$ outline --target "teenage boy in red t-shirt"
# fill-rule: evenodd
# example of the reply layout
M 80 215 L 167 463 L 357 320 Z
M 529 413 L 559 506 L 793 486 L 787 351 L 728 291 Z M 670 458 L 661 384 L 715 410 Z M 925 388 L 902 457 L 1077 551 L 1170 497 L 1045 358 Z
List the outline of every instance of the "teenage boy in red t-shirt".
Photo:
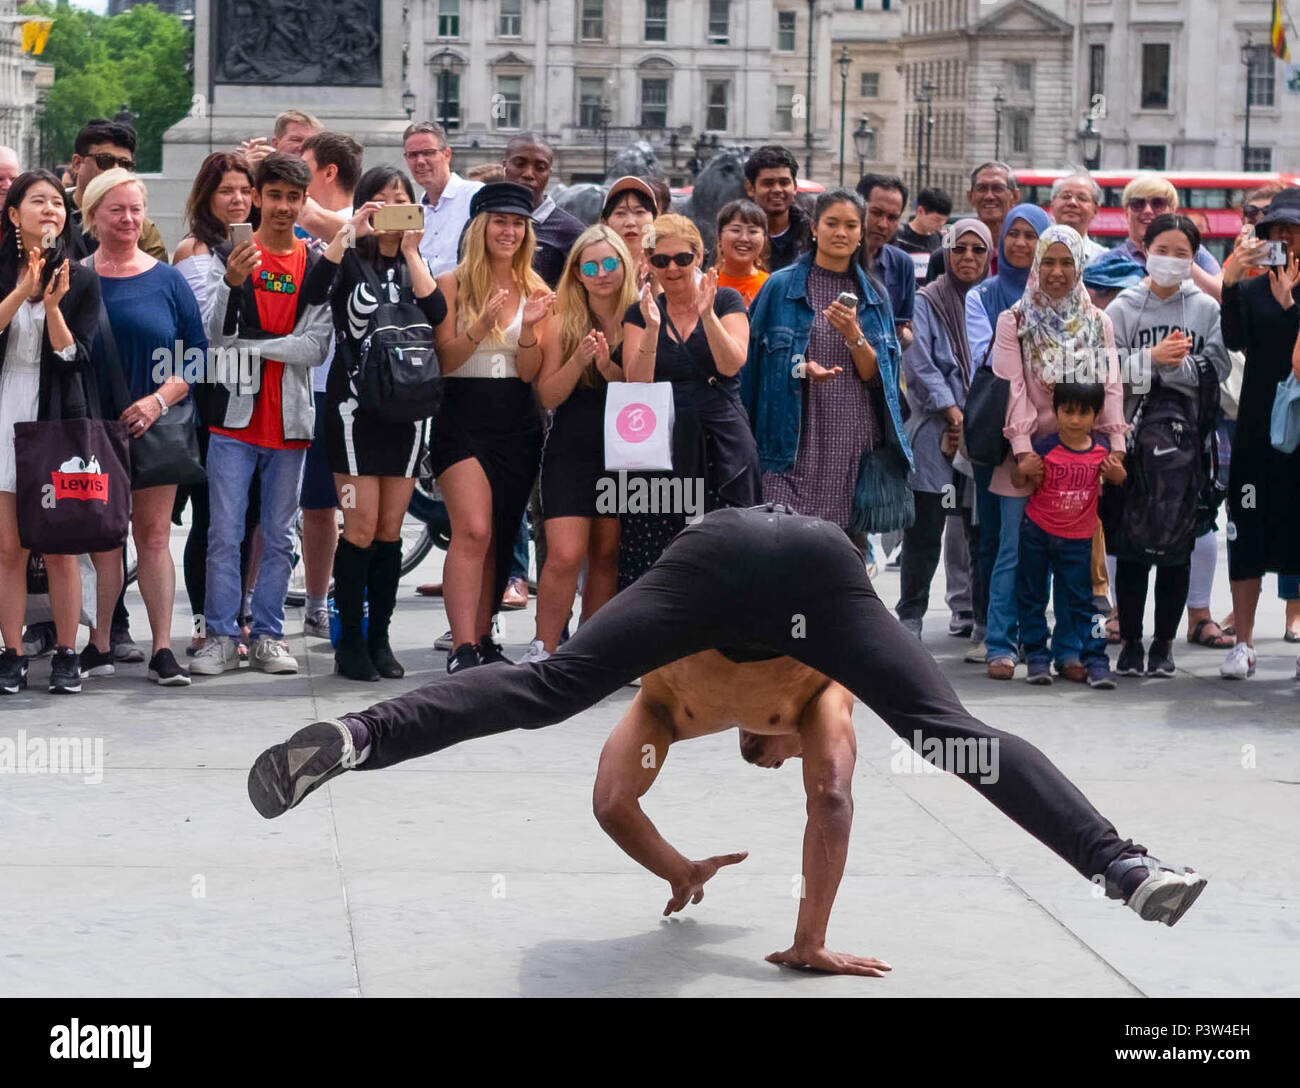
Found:
M 1102 478 L 1117 486 L 1127 477 L 1123 467 L 1107 460 L 1109 444 L 1091 433 L 1106 396 L 1101 384 L 1059 383 L 1052 392 L 1059 433 L 1039 438 L 1033 446 L 1043 464 L 1022 520 L 1017 578 L 1020 632 L 1028 663 L 1028 683 L 1051 684 L 1051 658 L 1045 614 L 1049 588 L 1054 580 L 1057 591 L 1054 635 L 1073 626 L 1078 632 L 1089 685 L 1095 688 L 1114 688 L 1103 637 L 1094 628 L 1091 581 L 1091 542 L 1098 520 L 1098 502 Z M 1013 468 L 1013 481 L 1022 487 L 1032 479 Z
M 211 437 L 207 460 L 210 512 L 206 574 L 205 618 L 207 641 L 194 658 L 192 673 L 212 676 L 238 667 L 238 614 L 241 601 L 240 548 L 251 480 L 259 478 L 264 547 L 253 595 L 250 660 L 253 667 L 272 673 L 295 673 L 298 667 L 283 641 L 284 600 L 293 559 L 292 533 L 306 449 L 312 440 L 314 420 L 311 368 L 323 364 L 331 337 L 329 307 L 302 303 L 301 286 L 317 258 L 293 232 L 311 180 L 309 168 L 297 157 L 275 152 L 257 165 L 252 202 L 261 212 L 261 225 L 250 242 L 217 248 L 208 280 L 205 319 L 210 346 L 250 355 L 253 366 L 208 373 L 213 386 L 209 418 Z

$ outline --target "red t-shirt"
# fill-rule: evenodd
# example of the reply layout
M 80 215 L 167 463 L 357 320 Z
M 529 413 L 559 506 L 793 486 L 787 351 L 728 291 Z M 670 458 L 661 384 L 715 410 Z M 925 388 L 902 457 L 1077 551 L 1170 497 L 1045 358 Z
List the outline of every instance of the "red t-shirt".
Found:
M 261 267 L 254 274 L 253 284 L 259 319 L 263 331 L 276 336 L 285 336 L 293 332 L 297 307 L 297 297 L 302 285 L 306 260 L 306 244 L 300 239 L 295 239 L 292 252 L 279 255 L 261 247 Z M 249 424 L 240 430 L 213 426 L 211 432 L 235 438 L 250 444 L 273 449 L 304 449 L 311 445 L 309 440 L 286 441 L 284 437 L 281 389 L 283 362 L 263 358 L 261 383 Z
M 1087 450 L 1073 450 L 1062 443 L 1058 433 L 1034 441 L 1033 449 L 1044 461 L 1044 479 L 1029 499 L 1025 515 L 1048 535 L 1068 539 L 1087 539 L 1092 537 L 1098 520 L 1098 499 L 1100 491 L 1100 468 L 1110 448 L 1104 439 L 1095 438 Z

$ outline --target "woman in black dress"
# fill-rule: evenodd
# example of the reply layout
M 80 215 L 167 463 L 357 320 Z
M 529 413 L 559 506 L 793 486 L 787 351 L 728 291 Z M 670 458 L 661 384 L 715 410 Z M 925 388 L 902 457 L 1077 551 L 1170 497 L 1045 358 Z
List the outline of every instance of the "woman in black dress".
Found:
M 1284 575 L 1300 575 L 1300 450 L 1287 455 L 1271 447 L 1270 418 L 1277 387 L 1289 374 L 1300 325 L 1300 202 L 1289 189 L 1274 197 L 1264 217 L 1256 225 L 1257 241 L 1242 244 L 1224 274 L 1221 315 L 1223 339 L 1228 349 L 1245 351 L 1245 361 L 1229 477 L 1227 539 L 1236 641 L 1219 670 L 1224 677 L 1243 680 L 1255 672 L 1253 630 L 1263 574 L 1269 570 Z M 1270 268 L 1265 275 L 1242 279 L 1249 269 L 1258 266 L 1266 238 L 1286 240 L 1289 266 Z
M 619 525 L 617 513 L 598 510 L 599 481 L 605 476 L 603 440 L 606 382 L 622 380 L 620 368 L 609 357 L 621 347 L 623 314 L 636 300 L 635 270 L 627 247 L 611 228 L 599 223 L 580 234 L 570 252 L 557 287 L 560 350 L 554 358 L 545 361 L 535 384 L 542 407 L 555 410 L 543 449 L 540 487 L 547 548 L 546 560 L 539 578 L 536 637 L 521 662 L 544 661 L 556 648 L 571 611 L 581 568 L 585 559 L 588 569 L 582 595 L 582 623 L 609 600 L 616 590 Z
M 518 528 L 537 474 L 541 444 L 540 419 L 531 385 L 546 360 L 559 354 L 558 324 L 550 317 L 555 298 L 533 267 L 532 191 L 511 182 L 494 182 L 474 193 L 462 244 L 463 257 L 456 269 L 437 278 L 448 307 L 448 320 L 436 331 L 438 354 L 446 388 L 444 406 L 434 430 L 430 460 L 451 520 L 452 535 L 444 566 L 444 596 L 454 646 L 447 657 L 447 671 L 507 660 L 489 637 L 493 614 L 500 608 Z
M 704 248 L 698 229 L 688 218 L 670 213 L 657 217 L 650 228 L 646 249 L 658 290 L 643 286 L 640 301 L 628 309 L 624 317 L 623 373 L 625 381 L 672 381 L 674 402 L 673 475 L 683 479 L 681 494 L 702 499 L 701 508 L 671 512 L 626 514 L 621 518 L 619 588 L 624 588 L 650 568 L 686 521 L 718 507 L 756 505 L 760 494 L 757 447 L 739 396 L 739 376 L 748 352 L 749 324 L 744 298 L 734 289 L 717 287 L 717 270 L 700 274 Z
M 414 302 L 435 329 L 446 318 L 447 306 L 426 261 L 419 252 L 422 230 L 374 232 L 372 214 L 386 204 L 414 204 L 412 184 L 400 170 L 382 165 L 364 173 L 354 193 L 358 211 L 336 236 L 303 284 L 304 298 L 310 304 L 331 300 L 336 348 L 327 383 L 325 430 L 327 452 L 343 510 L 344 528 L 334 559 L 335 600 L 342 632 L 335 656 L 336 671 L 352 679 L 366 681 L 403 677 L 404 669 L 394 656 L 388 639 L 400 576 L 402 522 L 411 497 L 423 447 L 423 424 L 394 422 L 373 417 L 361 408 L 354 378 L 372 314 L 381 302 Z M 362 613 L 368 591 L 369 633 L 362 638 Z

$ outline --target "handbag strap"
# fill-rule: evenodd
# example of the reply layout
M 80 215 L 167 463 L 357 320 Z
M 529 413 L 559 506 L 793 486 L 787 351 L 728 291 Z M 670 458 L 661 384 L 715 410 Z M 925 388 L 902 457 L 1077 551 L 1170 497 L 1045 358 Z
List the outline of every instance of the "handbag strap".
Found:
M 663 318 L 668 328 L 672 334 L 669 338 L 686 357 L 691 367 L 696 370 L 702 370 L 686 345 L 686 341 L 681 335 L 672 320 L 668 312 L 666 294 L 661 309 Z M 702 374 L 709 386 L 717 386 L 717 380 L 716 375 Z

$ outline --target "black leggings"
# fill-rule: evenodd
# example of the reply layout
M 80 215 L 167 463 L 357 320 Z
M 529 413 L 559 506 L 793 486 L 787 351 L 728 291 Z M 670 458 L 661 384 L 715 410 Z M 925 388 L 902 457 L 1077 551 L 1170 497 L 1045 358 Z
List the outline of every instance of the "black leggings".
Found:
M 1121 637 L 1126 641 L 1141 641 L 1151 564 L 1122 558 L 1117 560 L 1115 586 Z M 1158 566 L 1155 581 L 1155 639 L 1173 642 L 1188 598 L 1190 578 L 1190 561 L 1176 566 Z
M 371 755 L 358 769 L 376 769 L 431 753 L 463 741 L 519 728 L 537 728 L 566 721 L 644 673 L 696 652 L 714 648 L 734 657 L 789 655 L 843 684 L 915 749 L 936 738 L 944 755 L 929 761 L 953 771 L 1087 878 L 1101 874 L 1116 857 L 1146 851 L 1119 837 L 1113 827 L 1039 750 L 1023 739 L 988 727 L 966 712 L 930 654 L 902 629 L 872 588 L 859 555 L 840 529 L 826 521 L 761 508 L 717 510 L 685 529 L 644 576 L 598 611 L 548 661 L 530 665 L 492 664 L 446 676 L 350 717 L 366 724 L 371 734 Z M 973 759 L 953 760 L 959 744 L 971 753 L 979 740 L 995 753 L 993 781 L 983 781 Z

